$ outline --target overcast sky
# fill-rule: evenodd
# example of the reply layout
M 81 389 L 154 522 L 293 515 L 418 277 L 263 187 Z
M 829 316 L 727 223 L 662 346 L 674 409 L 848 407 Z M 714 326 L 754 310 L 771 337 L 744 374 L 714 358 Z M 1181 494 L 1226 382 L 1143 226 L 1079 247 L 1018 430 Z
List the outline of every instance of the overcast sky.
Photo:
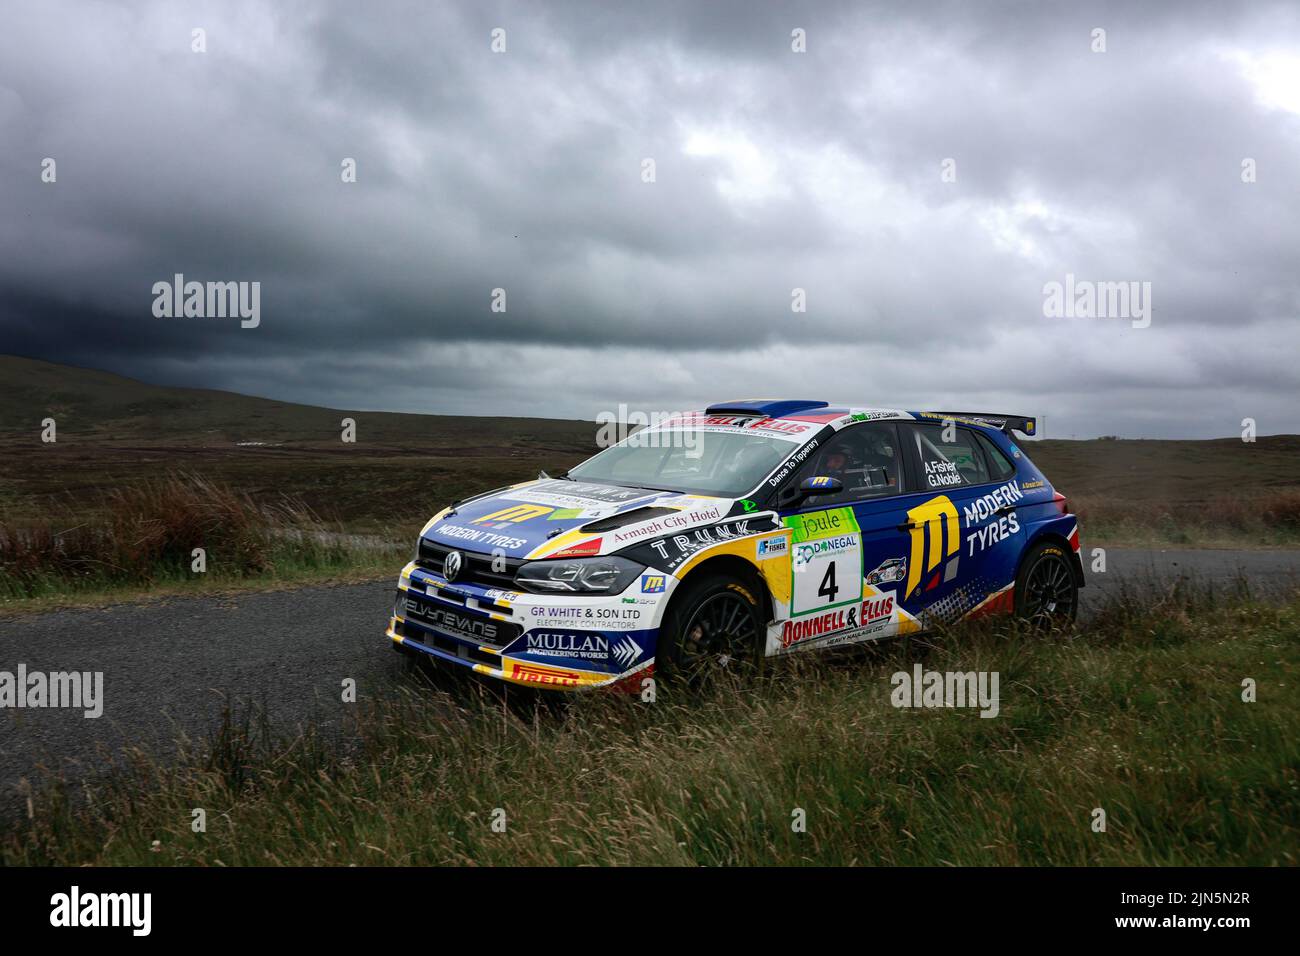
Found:
M 1263 434 L 1300 431 L 1300 3 L 1047 4 L 762 2 L 511 3 L 49 2 L 7 2 L 0 13 L 0 351 L 110 370 L 157 383 L 210 387 L 343 408 L 587 418 L 622 404 L 665 412 L 735 397 L 821 398 L 837 403 L 1042 414 L 1050 436 L 1236 436 L 1249 416 Z M 195 280 L 260 282 L 260 325 L 243 329 L 237 319 L 155 317 L 153 285 L 178 273 Z M 1047 316 L 1044 287 L 1070 274 L 1079 282 L 1150 282 L 1150 320 Z M 491 311 L 496 288 L 506 291 L 506 312 Z M 504 29 L 505 52 L 493 52 L 493 29 Z M 356 182 L 342 181 L 347 158 L 356 160 Z

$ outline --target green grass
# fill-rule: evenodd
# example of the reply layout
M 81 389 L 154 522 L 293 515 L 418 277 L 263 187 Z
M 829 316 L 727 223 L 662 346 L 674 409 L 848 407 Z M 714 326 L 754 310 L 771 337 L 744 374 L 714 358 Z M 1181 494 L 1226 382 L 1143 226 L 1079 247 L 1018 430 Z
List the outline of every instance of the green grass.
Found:
M 509 705 L 473 684 L 437 689 L 398 678 L 377 698 L 360 702 L 345 734 L 276 737 L 243 712 L 175 764 L 137 756 L 132 767 L 89 786 L 37 790 L 31 817 L 0 838 L 0 859 L 9 864 L 251 865 L 504 864 L 1294 865 L 1300 861 L 1300 703 L 1295 692 L 1300 660 L 1300 595 L 1280 605 L 1252 601 L 1247 594 L 1188 589 L 1154 597 L 1121 596 L 1075 636 L 1033 636 L 1002 624 L 963 628 L 926 641 L 894 641 L 864 655 L 793 662 L 741 686 L 724 682 L 694 693 L 662 687 L 656 703 L 602 694 L 578 697 L 565 706 Z M 985 720 L 974 710 L 900 710 L 890 706 L 890 675 L 918 661 L 933 670 L 997 670 L 1001 681 L 1001 715 Z M 194 807 L 207 809 L 207 833 L 190 831 Z M 1243 678 L 1257 681 L 1258 703 L 1241 701 Z M 1107 812 L 1107 832 L 1092 832 L 1092 810 Z M 795 808 L 806 811 L 806 833 L 791 831 Z M 506 832 L 491 829 L 495 809 L 505 810 Z

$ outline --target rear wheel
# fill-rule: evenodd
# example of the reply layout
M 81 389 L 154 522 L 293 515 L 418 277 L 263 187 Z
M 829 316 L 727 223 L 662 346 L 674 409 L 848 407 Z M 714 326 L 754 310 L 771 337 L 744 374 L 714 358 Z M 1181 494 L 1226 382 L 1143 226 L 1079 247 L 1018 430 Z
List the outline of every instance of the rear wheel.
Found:
M 1016 579 L 1015 592 L 1016 615 L 1034 626 L 1046 628 L 1067 626 L 1076 619 L 1078 604 L 1078 587 L 1070 557 L 1064 547 L 1052 542 L 1042 542 L 1032 547 L 1023 560 Z
M 724 575 L 710 575 L 699 581 L 689 581 L 665 617 L 656 654 L 656 671 L 666 676 L 675 676 L 694 681 L 710 673 L 757 667 L 763 656 L 764 621 L 757 583 Z

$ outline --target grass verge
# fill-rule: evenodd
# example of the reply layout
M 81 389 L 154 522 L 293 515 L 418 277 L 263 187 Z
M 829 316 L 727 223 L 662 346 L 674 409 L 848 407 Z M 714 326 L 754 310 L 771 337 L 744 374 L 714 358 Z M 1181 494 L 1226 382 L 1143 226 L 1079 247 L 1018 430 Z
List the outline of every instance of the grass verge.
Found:
M 9 864 L 115 865 L 584 864 L 700 865 L 803 864 L 988 865 L 1293 865 L 1300 861 L 1300 708 L 1295 692 L 1300 654 L 1300 594 L 1278 603 L 1253 600 L 1242 585 L 1235 589 L 1174 588 L 1155 595 L 1119 594 L 1076 635 L 1036 636 L 1005 622 L 968 626 L 924 640 L 896 641 L 847 658 L 794 660 L 742 685 L 723 681 L 696 693 L 661 688 L 656 702 L 594 694 L 551 706 L 529 698 L 511 703 L 474 683 L 441 689 L 396 679 L 388 693 L 358 705 L 346 733 L 278 736 L 247 713 L 229 714 L 211 740 L 166 763 L 136 755 L 130 767 L 90 783 L 54 785 L 34 795 L 31 817 L 0 836 L 0 859 Z M 891 675 L 917 663 L 938 671 L 998 671 L 1001 713 L 987 720 L 974 709 L 910 710 L 891 707 Z M 207 832 L 192 832 L 193 808 L 206 809 Z M 1242 702 L 1242 681 L 1257 685 L 1258 702 Z M 1106 832 L 1092 830 L 1096 807 L 1106 811 Z M 806 833 L 791 829 L 798 809 L 806 815 Z
M 298 499 L 286 495 L 264 502 L 198 475 L 174 474 L 162 479 L 131 484 L 104 493 L 98 500 L 67 508 L 68 514 L 84 513 L 87 517 L 56 522 L 52 518 L 0 523 L 0 609 L 32 608 L 120 597 L 227 589 L 241 585 L 262 587 L 395 572 L 408 551 L 382 535 L 349 534 L 322 521 Z
M 1091 544 L 1140 547 L 1165 546 L 1191 548 L 1300 548 L 1300 491 L 1283 489 L 1269 492 L 1217 498 L 1207 502 L 1165 501 L 1138 501 L 1112 497 L 1080 497 L 1071 499 L 1071 505 L 1079 516 L 1082 534 Z

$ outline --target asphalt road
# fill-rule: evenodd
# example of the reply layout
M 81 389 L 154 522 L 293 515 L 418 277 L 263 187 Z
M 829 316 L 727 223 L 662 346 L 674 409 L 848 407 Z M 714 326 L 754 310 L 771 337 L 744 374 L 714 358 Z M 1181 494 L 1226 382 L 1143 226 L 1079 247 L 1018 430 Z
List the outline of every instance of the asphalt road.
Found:
M 353 678 L 361 698 L 392 685 L 401 671 L 383 633 L 394 592 L 393 581 L 219 597 L 198 597 L 0 618 L 0 671 L 15 673 L 21 662 L 29 671 L 101 671 L 104 675 L 104 712 L 97 720 L 71 710 L 0 709 L 0 815 L 21 806 L 21 780 L 37 778 L 42 765 L 75 776 L 105 768 L 110 755 L 129 745 L 166 749 L 182 732 L 202 741 L 216 723 L 227 700 L 262 705 L 275 728 L 288 730 L 300 725 L 338 726 L 343 716 L 342 681 Z M 1084 613 L 1109 591 L 1127 583 L 1162 585 L 1186 575 L 1203 582 L 1229 582 L 1244 573 L 1258 591 L 1279 590 L 1300 581 L 1300 551 L 1145 551 L 1108 549 L 1106 573 L 1091 573 L 1083 597 Z

